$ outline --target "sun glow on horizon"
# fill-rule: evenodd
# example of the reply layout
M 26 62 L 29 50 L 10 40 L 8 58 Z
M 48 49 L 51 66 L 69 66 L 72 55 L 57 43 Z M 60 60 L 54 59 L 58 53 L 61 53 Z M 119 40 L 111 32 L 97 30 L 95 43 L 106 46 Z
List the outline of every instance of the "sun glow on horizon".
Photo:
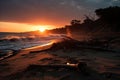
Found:
M 53 29 L 56 27 L 53 25 L 37 25 L 29 24 L 21 23 L 7 22 L 0 22 L 0 32 L 23 32 L 34 31 L 38 30 L 42 33 L 43 33 L 47 30 Z
M 38 30 L 42 33 L 46 31 L 47 30 L 55 28 L 54 27 L 50 25 L 38 25 L 33 27 L 35 28 L 33 29 Z
M 46 29 L 44 27 L 40 27 L 39 30 L 41 32 L 45 32 Z

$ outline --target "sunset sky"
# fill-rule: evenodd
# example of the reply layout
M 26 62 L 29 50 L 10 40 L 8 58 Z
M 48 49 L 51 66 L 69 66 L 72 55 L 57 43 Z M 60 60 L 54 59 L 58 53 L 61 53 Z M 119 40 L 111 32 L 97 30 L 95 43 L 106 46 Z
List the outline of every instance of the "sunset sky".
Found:
M 17 32 L 32 31 L 37 30 L 42 27 L 43 27 L 46 29 L 50 29 L 58 27 L 64 27 L 64 25 L 69 24 L 69 22 L 73 19 L 78 19 L 82 20 L 84 19 L 84 15 L 93 16 L 95 15 L 94 12 L 95 9 L 102 8 L 110 6 L 120 6 L 120 0 L 0 0 L 0 32 Z

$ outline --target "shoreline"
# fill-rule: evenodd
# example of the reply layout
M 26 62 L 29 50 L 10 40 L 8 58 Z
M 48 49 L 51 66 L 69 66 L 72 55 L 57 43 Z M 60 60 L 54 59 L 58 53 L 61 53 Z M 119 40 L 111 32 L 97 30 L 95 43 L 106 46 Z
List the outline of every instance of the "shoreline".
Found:
M 52 46 L 53 42 L 52 44 L 51 42 L 43 45 L 35 46 L 31 47 L 18 50 L 14 51 L 15 50 L 11 50 L 11 52 L 6 53 L 6 55 L 1 57 L 0 60 L 1 61 L 12 57 L 20 53 L 18 52 L 21 51 L 29 51 L 27 52 L 36 51 L 40 51 L 48 49 Z
M 23 49 L 20 50 L 22 51 L 31 50 L 29 51 L 34 50 L 40 49 L 41 50 L 47 49 L 51 47 L 53 43 L 49 42 L 51 43 L 48 43 L 43 45 L 35 46 Z
M 59 48 L 57 49 L 61 48 L 62 50 L 62 48 L 67 50 L 72 48 L 70 47 L 73 46 L 74 46 L 79 49 L 79 48 L 82 49 L 88 49 L 98 51 L 108 52 L 112 52 L 116 53 L 117 52 L 112 50 L 101 48 L 97 47 L 99 48 L 92 46 L 94 47 L 89 47 L 89 45 L 84 46 L 86 47 L 82 46 L 78 46 L 78 44 L 81 44 L 79 42 L 75 40 L 68 37 L 64 37 L 64 39 L 62 38 L 61 40 L 61 38 L 56 40 L 52 40 L 52 41 L 46 44 L 35 46 L 22 49 L 18 50 L 12 50 L 11 49 L 12 53 L 8 54 L 7 55 L 0 58 L 0 61 L 11 57 L 17 54 L 19 54 L 19 52 L 23 52 L 24 54 L 24 50 L 26 53 L 26 51 L 30 53 L 34 53 L 44 51 L 50 48 L 53 49 L 53 50 Z M 55 44 L 58 43 L 57 45 Z M 61 45 L 62 43 L 62 47 Z M 74 49 L 73 47 L 72 49 Z M 69 46 L 70 45 L 72 46 Z

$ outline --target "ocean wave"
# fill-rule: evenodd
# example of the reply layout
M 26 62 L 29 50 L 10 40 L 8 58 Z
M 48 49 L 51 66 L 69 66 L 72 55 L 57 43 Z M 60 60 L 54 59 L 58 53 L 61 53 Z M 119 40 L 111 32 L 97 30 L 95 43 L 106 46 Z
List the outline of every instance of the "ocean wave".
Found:
M 47 44 L 53 40 L 56 39 L 64 37 L 63 36 L 56 34 L 54 35 L 50 35 L 42 36 L 28 35 L 23 35 L 25 36 L 21 35 L 23 36 L 19 35 L 8 35 L 0 38 L 0 49 L 4 49 L 17 50 L 28 48 L 36 46 L 38 46 L 42 45 Z
M 28 40 L 33 40 L 38 37 L 32 36 L 6 36 L 1 38 L 0 37 L 0 41 L 11 41 L 11 42 L 23 40 L 23 41 Z

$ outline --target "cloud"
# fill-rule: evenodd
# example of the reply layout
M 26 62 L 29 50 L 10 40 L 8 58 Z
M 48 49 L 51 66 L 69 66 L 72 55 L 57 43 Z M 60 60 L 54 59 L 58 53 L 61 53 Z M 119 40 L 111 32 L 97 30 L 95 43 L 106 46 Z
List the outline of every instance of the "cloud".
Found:
M 0 0 L 0 21 L 15 22 L 27 23 L 36 24 L 46 24 L 50 25 L 65 24 L 72 19 L 79 18 L 79 19 L 84 17 L 82 16 L 91 12 L 92 15 L 94 11 L 94 10 L 98 8 L 105 7 L 112 5 L 120 5 L 120 1 L 118 0 Z

